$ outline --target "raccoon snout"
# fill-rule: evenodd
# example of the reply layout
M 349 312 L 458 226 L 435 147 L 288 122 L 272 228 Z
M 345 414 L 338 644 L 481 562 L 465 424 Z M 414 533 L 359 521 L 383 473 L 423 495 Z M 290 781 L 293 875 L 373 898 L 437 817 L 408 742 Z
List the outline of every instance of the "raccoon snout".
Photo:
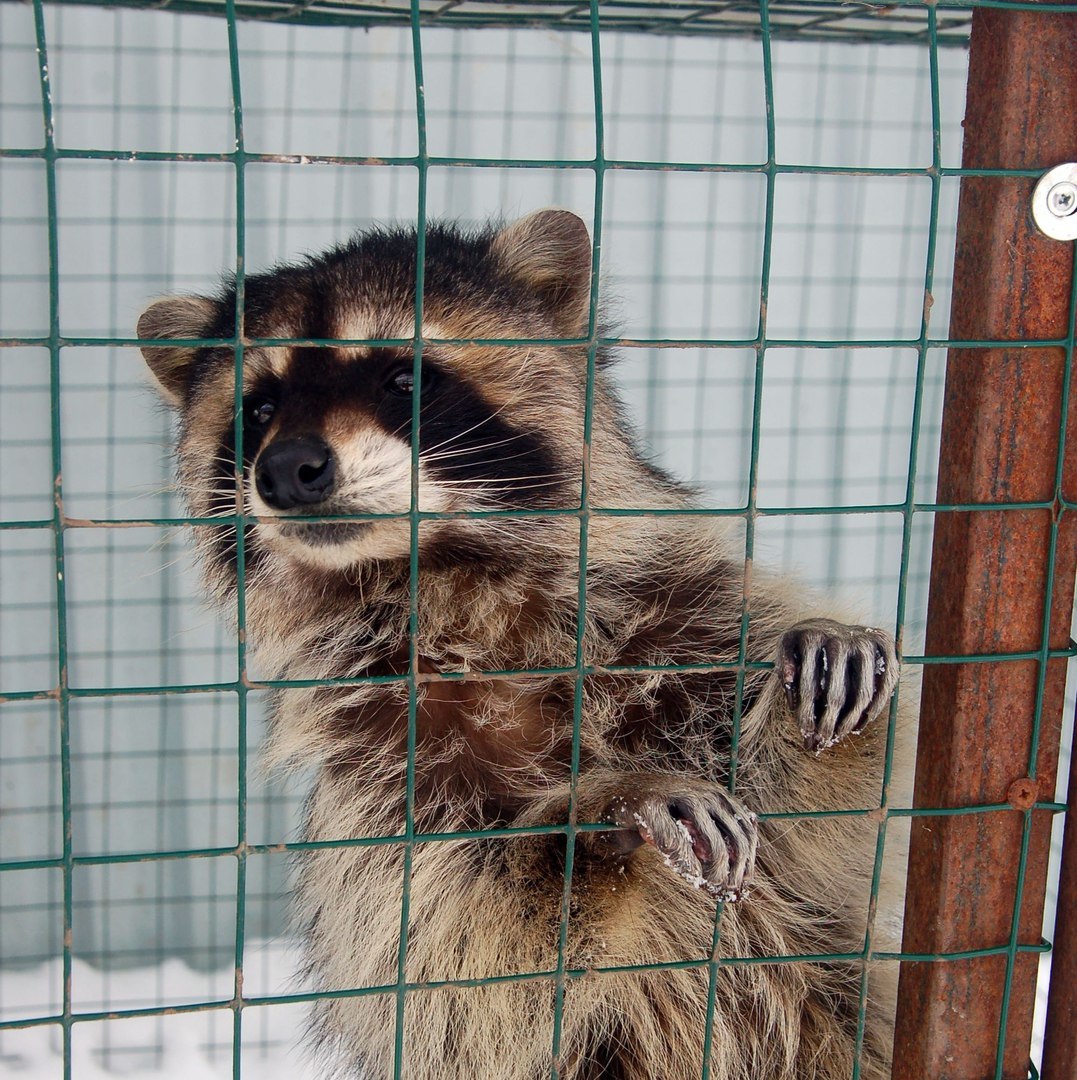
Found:
M 275 509 L 286 510 L 323 501 L 331 493 L 335 480 L 335 467 L 333 455 L 328 445 L 318 437 L 299 437 L 272 442 L 260 455 L 255 467 L 255 481 L 258 493 L 267 504 Z

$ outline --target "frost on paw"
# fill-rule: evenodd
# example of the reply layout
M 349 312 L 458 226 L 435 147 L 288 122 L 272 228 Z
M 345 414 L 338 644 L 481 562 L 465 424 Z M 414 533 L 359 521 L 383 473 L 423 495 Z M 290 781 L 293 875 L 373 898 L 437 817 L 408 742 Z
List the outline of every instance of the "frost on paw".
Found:
M 637 798 L 617 797 L 608 808 L 602 819 L 625 830 L 611 833 L 609 841 L 618 853 L 626 855 L 645 844 L 652 845 L 659 852 L 666 867 L 693 888 L 700 889 L 723 901 L 737 900 L 744 896 L 753 874 L 757 845 L 757 821 L 755 815 L 745 810 L 719 785 L 678 780 L 663 791 L 650 790 Z
M 873 627 L 847 625 L 825 619 L 812 619 L 797 624 L 784 634 L 779 644 L 775 667 L 790 711 L 796 719 L 806 749 L 819 753 L 834 746 L 849 735 L 858 734 L 884 711 L 897 684 L 900 666 L 893 638 L 884 631 Z

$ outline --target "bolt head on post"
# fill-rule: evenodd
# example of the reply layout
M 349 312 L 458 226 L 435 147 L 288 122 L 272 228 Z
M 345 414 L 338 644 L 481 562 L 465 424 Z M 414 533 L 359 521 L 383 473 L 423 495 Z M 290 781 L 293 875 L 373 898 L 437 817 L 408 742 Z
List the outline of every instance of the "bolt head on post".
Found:
M 1057 217 L 1065 217 L 1077 212 L 1077 185 L 1069 181 L 1063 181 L 1054 185 L 1049 191 L 1047 197 L 1048 209 Z
M 1053 239 L 1064 241 L 1077 239 L 1077 163 L 1065 163 L 1050 170 L 1040 178 L 1033 193 L 1032 210 L 1034 221 L 1041 232 Z

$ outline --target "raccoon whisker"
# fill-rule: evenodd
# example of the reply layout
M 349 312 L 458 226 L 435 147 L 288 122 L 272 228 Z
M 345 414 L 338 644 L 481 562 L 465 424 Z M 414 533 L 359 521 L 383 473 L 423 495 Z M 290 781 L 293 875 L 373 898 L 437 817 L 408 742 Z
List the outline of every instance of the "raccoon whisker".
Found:
M 444 451 L 439 448 L 448 445 L 462 437 L 464 433 L 454 435 L 431 448 L 425 448 L 420 452 L 425 456 L 439 457 L 444 454 L 467 453 L 479 448 L 501 446 L 526 437 L 527 432 L 518 432 L 505 438 L 464 447 L 459 450 Z
M 423 410 L 420 414 L 420 425 L 441 419 L 452 411 L 454 404 L 453 402 L 447 402 L 444 407 L 435 412 L 425 412 L 426 406 L 423 406 Z M 394 430 L 390 432 L 390 436 L 395 437 L 405 430 L 411 423 L 411 416 L 400 423 Z M 479 422 L 486 423 L 487 418 Z M 457 436 L 452 436 L 449 438 L 454 438 Z
M 572 469 L 553 469 L 545 472 L 537 473 L 530 472 L 514 476 L 470 476 L 454 477 L 450 475 L 444 477 L 444 482 L 465 483 L 479 483 L 492 481 L 528 479 L 557 478 L 566 479 L 579 476 L 578 472 Z M 503 458 L 492 458 L 468 463 L 466 469 L 481 469 L 489 467 L 495 467 L 503 461 L 513 460 L 511 455 Z M 449 466 L 450 469 L 464 466 Z
M 545 474 L 530 474 L 512 477 L 497 477 L 499 490 L 520 490 L 509 486 L 516 481 L 538 481 L 544 478 L 553 478 L 542 484 L 533 484 L 527 486 L 550 486 L 561 483 L 570 477 L 570 474 L 549 473 Z M 449 479 L 436 481 L 439 487 L 450 487 L 483 486 L 491 490 L 493 486 L 487 478 L 467 478 L 465 479 Z
M 206 516 L 221 517 L 233 516 L 236 512 L 236 496 L 234 491 L 219 491 L 221 492 L 210 493 L 214 498 L 222 500 L 228 500 L 231 504 L 228 509 L 215 510 Z
M 528 473 L 512 476 L 466 477 L 456 478 L 446 477 L 442 483 L 449 484 L 471 486 L 494 484 L 500 486 L 517 482 L 538 481 L 548 480 L 552 482 L 565 482 L 574 478 L 575 474 L 568 472 L 548 472 L 546 473 Z
M 550 500 L 547 506 L 531 506 L 514 497 L 512 492 L 483 491 L 455 493 L 459 498 L 468 500 L 466 504 L 457 508 L 464 515 L 481 514 L 487 511 L 499 511 L 517 509 L 547 509 L 572 511 L 573 507 L 560 507 Z M 480 523 L 485 527 L 490 523 L 480 518 L 471 518 L 466 516 L 461 519 L 474 523 Z
M 234 517 L 236 512 L 234 508 L 232 508 L 225 510 L 215 510 L 199 515 L 200 517 L 225 519 Z
M 235 497 L 232 493 L 222 494 L 214 498 L 213 504 L 208 510 L 199 514 L 198 516 L 213 517 L 226 517 L 235 516 L 236 512 Z M 243 512 L 247 512 L 245 508 Z
M 490 466 L 496 466 L 503 462 L 530 457 L 529 452 L 522 452 L 518 454 L 510 455 L 495 459 L 486 459 L 475 461 L 466 460 L 444 464 L 440 462 L 429 462 L 424 460 L 423 464 L 434 466 L 435 470 L 439 471 L 443 469 L 450 472 L 456 469 L 479 470 L 485 469 Z M 558 471 L 539 474 L 528 474 L 538 476 L 579 476 L 578 471 Z M 445 476 L 446 482 L 453 477 Z
M 458 440 L 494 419 L 508 408 L 516 404 L 515 398 L 510 398 L 498 408 L 468 428 L 454 434 L 441 442 L 429 448 L 427 452 L 431 453 Z M 448 407 L 444 412 L 438 415 L 444 415 L 449 411 Z
M 138 576 L 136 580 L 141 581 L 151 580 L 162 574 L 166 571 L 184 563 L 187 557 L 186 552 L 182 552 L 173 559 L 158 564 Z
M 422 412 L 420 414 L 420 428 L 424 423 L 428 424 L 444 417 L 450 413 L 454 404 L 450 402 L 446 404 L 444 408 L 436 412 L 427 414 Z M 389 433 L 390 437 L 400 436 L 411 423 L 411 418 L 410 416 Z M 449 442 L 457 436 L 450 436 Z M 484 419 L 480 424 L 487 422 Z
M 471 497 L 481 501 L 485 497 L 497 500 L 498 504 L 494 509 L 505 509 L 504 501 L 521 492 L 559 486 L 555 484 L 536 484 L 530 485 L 499 487 L 482 487 L 471 489 L 449 489 L 448 493 L 458 495 L 462 497 Z M 484 508 L 480 505 L 460 508 L 466 511 L 470 509 L 480 510 Z M 566 507 L 566 509 L 574 509 L 574 507 Z
M 512 498 L 522 489 L 516 488 L 497 489 L 488 488 L 468 491 L 449 492 L 463 498 L 471 500 L 470 504 L 458 508 L 462 513 L 481 512 L 488 509 L 493 510 L 502 510 L 511 508 L 529 508 L 519 506 L 519 500 Z M 559 507 L 552 505 L 544 507 L 530 507 L 530 509 L 559 509 L 571 511 L 578 508 L 570 506 Z
M 180 537 L 180 529 L 175 527 L 171 527 L 164 530 L 162 534 L 148 546 L 147 550 L 153 552 L 162 551 L 166 548 Z
M 179 485 L 175 483 L 171 483 L 163 486 L 145 490 L 137 493 L 127 498 L 110 503 L 110 508 L 113 510 L 154 497 L 179 491 Z
M 215 509 L 206 514 L 197 516 L 222 517 L 233 516 L 235 513 L 235 492 L 207 492 L 211 497 L 221 499 L 228 498 L 232 505 L 227 509 Z
M 425 460 L 437 460 L 476 453 L 488 449 L 492 449 L 527 437 L 527 433 L 520 433 L 504 439 L 455 450 L 435 452 L 420 450 L 420 457 Z
M 531 451 L 524 451 L 514 454 L 508 454 L 495 458 L 490 458 L 474 462 L 468 461 L 466 455 L 472 453 L 479 453 L 486 447 L 477 447 L 470 451 L 459 451 L 444 456 L 448 458 L 459 456 L 464 458 L 463 463 L 457 463 L 457 467 L 464 466 L 472 468 L 482 468 L 488 465 L 521 458 L 531 456 Z M 443 459 L 440 455 L 433 459 L 429 459 L 424 456 L 420 460 L 425 464 L 439 464 Z

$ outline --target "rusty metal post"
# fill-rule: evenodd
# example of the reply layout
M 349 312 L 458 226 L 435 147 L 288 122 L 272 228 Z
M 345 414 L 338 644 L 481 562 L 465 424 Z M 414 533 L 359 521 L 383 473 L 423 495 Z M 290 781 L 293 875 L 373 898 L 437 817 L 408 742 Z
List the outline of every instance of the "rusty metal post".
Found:
M 1077 514 L 1061 512 L 1060 493 L 1072 500 L 1077 480 L 1077 424 L 1062 391 L 1066 351 L 1060 348 L 954 348 L 948 355 L 938 490 L 940 504 L 1046 502 L 1052 509 L 939 513 L 935 523 L 926 650 L 933 655 L 1029 652 L 1042 648 L 1053 523 L 1059 520 L 1049 635 L 1051 648 L 1067 647 L 1077 559 Z M 1067 663 L 1060 659 L 1048 662 L 1034 783 L 1028 783 L 1039 674 L 1039 660 L 931 665 L 925 667 L 914 805 L 941 808 L 1009 802 L 1020 808 L 1053 796 Z M 1051 13 L 1047 4 L 1039 11 L 977 9 L 972 28 L 963 161 L 965 168 L 1042 169 L 1077 158 L 1077 16 Z M 1033 178 L 965 176 L 961 188 L 950 335 L 955 341 L 1062 339 L 1069 331 L 1074 247 L 1039 235 L 1030 219 Z M 1025 814 L 1015 811 L 913 819 L 903 951 L 922 955 L 1007 946 L 1011 935 Z M 901 972 L 893 1080 L 986 1080 L 995 1076 L 1008 957 L 995 955 L 976 959 L 905 963 Z M 1019 953 L 1008 1002 L 1002 1075 L 1008 1080 L 1026 1079 L 1038 957 Z M 1036 943 L 1040 937 L 1050 833 L 1050 815 L 1033 813 L 1019 929 L 1021 943 Z M 1068 411 L 1063 491 L 1055 490 L 1063 407 Z
M 1077 1069 L 1077 753 L 1071 752 L 1068 788 L 1068 810 L 1065 824 L 1052 955 L 1051 982 L 1047 1011 L 1042 1073 L 1046 1078 L 1071 1076 Z

